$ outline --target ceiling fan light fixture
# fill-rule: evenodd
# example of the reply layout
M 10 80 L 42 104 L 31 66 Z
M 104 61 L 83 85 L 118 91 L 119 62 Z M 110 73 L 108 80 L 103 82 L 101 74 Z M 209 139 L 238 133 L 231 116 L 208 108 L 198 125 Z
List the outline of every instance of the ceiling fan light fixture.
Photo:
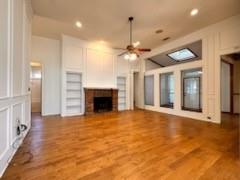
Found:
M 124 49 L 122 49 L 126 51 L 124 52 L 123 52 L 117 56 L 123 56 L 124 54 L 124 59 L 131 61 L 136 60 L 141 52 L 148 52 L 152 50 L 148 48 L 138 48 L 136 47 L 140 45 L 140 42 L 138 41 L 134 43 L 133 43 L 132 39 L 133 41 L 132 34 L 132 27 L 133 19 L 134 19 L 133 17 L 129 17 L 130 31 L 129 36 L 130 34 L 129 38 L 130 36 L 129 40 L 130 39 L 129 45 Z M 123 48 L 119 48 L 117 49 L 121 49 Z
M 125 60 L 129 60 L 130 57 L 129 54 L 125 54 L 124 57 Z
M 130 54 L 129 60 L 132 61 L 136 60 L 137 59 L 137 55 L 135 53 L 131 53 L 133 54 Z

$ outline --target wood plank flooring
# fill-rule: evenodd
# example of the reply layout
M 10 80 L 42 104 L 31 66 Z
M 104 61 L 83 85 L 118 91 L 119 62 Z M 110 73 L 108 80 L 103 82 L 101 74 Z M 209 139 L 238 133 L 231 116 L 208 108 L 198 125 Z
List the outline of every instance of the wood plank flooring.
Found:
M 207 180 L 219 180 L 223 179 L 228 180 L 240 179 L 239 142 L 239 119 L 235 116 L 229 116 L 225 115 L 223 123 L 220 125 L 154 112 L 140 110 L 115 113 L 107 113 L 80 117 L 62 118 L 58 116 L 44 117 L 37 115 L 33 115 L 32 128 L 25 140 L 22 146 L 18 151 L 4 174 L 3 179 L 39 180 L 70 179 L 95 180 L 128 179 L 147 180 L 145 179 L 188 180 L 196 179 Z M 28 163 L 30 157 L 29 152 L 34 156 Z

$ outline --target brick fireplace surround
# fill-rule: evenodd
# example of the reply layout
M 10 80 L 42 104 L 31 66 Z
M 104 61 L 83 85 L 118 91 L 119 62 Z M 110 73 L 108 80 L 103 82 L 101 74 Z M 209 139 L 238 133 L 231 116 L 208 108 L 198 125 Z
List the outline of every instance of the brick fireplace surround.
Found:
M 118 111 L 118 89 L 111 89 L 93 88 L 84 88 L 85 96 L 85 113 L 86 115 L 95 113 L 94 112 L 94 97 L 112 97 L 112 111 Z

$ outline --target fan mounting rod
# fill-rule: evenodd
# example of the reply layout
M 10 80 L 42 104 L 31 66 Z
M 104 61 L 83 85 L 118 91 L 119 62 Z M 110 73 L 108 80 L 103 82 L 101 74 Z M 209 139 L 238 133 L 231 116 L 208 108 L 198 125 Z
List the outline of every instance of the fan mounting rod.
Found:
M 129 16 L 130 28 L 130 45 L 132 45 L 132 23 L 134 19 L 135 18 L 131 16 L 130 18 Z

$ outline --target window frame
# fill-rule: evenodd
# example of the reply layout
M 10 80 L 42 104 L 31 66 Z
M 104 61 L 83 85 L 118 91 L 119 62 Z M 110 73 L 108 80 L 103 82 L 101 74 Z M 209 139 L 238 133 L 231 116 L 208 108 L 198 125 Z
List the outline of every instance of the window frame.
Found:
M 149 74 L 151 75 L 144 75 L 144 105 L 150 106 L 154 106 L 155 105 L 154 92 L 154 85 L 155 87 L 154 82 L 154 77 L 155 79 L 154 74 Z M 146 77 L 153 77 L 153 90 L 152 88 L 153 94 L 153 99 L 152 104 L 147 104 L 146 101 L 146 90 L 145 92 L 146 86 L 145 87 L 146 83 Z
M 181 109 L 185 111 L 198 112 L 203 112 L 202 105 L 202 91 L 203 93 L 202 88 L 202 74 L 198 76 L 185 77 L 185 78 L 183 73 L 187 71 L 192 71 L 197 70 L 195 71 L 201 70 L 203 73 L 203 68 L 201 67 L 198 67 L 194 68 L 181 70 L 181 84 L 182 90 L 181 97 L 182 101 L 181 105 Z M 199 109 L 191 108 L 184 107 L 185 101 L 184 95 L 185 91 L 184 80 L 185 79 L 188 79 L 190 78 L 199 78 L 199 95 L 198 93 L 199 99 Z
M 167 55 L 170 59 L 175 61 L 176 62 L 181 62 L 189 60 L 198 58 L 198 55 L 189 48 L 181 48 L 181 49 L 168 53 Z M 169 55 L 183 50 L 185 50 L 185 49 L 191 52 L 194 56 L 194 57 L 185 58 L 180 60 L 175 59 Z
M 160 102 L 159 103 L 160 107 L 174 109 L 175 102 L 174 104 L 175 98 L 175 84 L 174 73 L 172 70 L 171 72 L 161 73 L 159 75 L 159 95 L 160 99 L 159 97 Z M 174 96 L 172 105 L 168 104 L 167 106 L 167 104 L 163 104 L 161 103 L 162 93 L 161 79 L 161 75 L 162 77 L 163 75 L 167 76 L 172 75 L 174 80 L 174 89 L 173 87 L 174 93 L 173 92 Z M 170 94 L 169 91 L 168 94 Z

